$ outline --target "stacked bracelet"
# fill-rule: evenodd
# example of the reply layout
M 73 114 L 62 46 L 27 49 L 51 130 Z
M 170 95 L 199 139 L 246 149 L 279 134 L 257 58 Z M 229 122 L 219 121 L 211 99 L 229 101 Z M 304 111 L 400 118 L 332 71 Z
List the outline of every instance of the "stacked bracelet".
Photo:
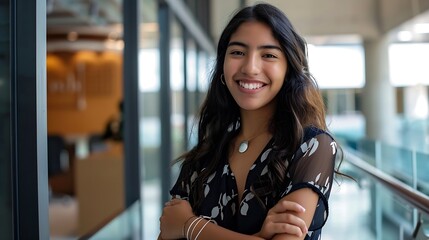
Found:
M 202 217 L 198 217 L 198 220 L 193 227 L 193 228 L 190 234 L 189 239 L 190 240 L 191 240 L 192 236 L 194 231 L 197 226 L 203 219 Z
M 209 217 L 205 216 L 200 216 L 198 217 L 197 217 L 191 222 L 186 231 L 186 234 L 184 234 L 187 240 L 192 240 L 192 239 L 193 234 L 198 225 L 203 219 L 206 219 L 209 220 L 205 223 L 203 225 L 200 229 L 196 235 L 195 239 L 193 239 L 193 240 L 197 240 L 199 236 L 203 230 L 207 225 L 210 222 L 214 223 L 216 222 Z M 186 221 L 183 229 L 183 233 L 185 232 L 186 224 L 192 217 Z M 191 229 L 192 227 L 192 231 Z
M 190 240 L 190 238 L 189 233 L 191 228 L 198 219 L 200 219 L 200 217 L 198 217 L 194 219 L 188 227 L 187 231 L 186 232 L 186 237 L 185 235 L 186 239 Z
M 186 224 L 193 218 L 197 216 L 192 216 L 188 218 L 184 224 L 183 227 L 182 235 L 186 237 L 185 232 Z
M 197 240 L 199 236 L 208 223 L 213 222 L 214 224 L 214 221 L 210 219 L 210 220 L 207 221 L 202 227 L 199 231 L 194 240 Z

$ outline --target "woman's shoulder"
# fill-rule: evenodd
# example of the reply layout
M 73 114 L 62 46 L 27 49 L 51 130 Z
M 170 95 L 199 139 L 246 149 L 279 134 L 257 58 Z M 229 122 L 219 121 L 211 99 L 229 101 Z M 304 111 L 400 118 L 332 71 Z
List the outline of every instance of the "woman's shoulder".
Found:
M 311 139 L 317 136 L 322 134 L 327 136 L 332 140 L 334 140 L 333 136 L 326 130 L 321 129 L 313 125 L 311 125 L 304 128 L 304 133 L 303 142 L 306 142 Z

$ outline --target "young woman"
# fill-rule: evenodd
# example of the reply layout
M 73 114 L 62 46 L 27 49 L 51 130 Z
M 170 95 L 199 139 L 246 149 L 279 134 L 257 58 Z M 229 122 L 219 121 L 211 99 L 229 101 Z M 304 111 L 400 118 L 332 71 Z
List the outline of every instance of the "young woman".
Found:
M 178 180 L 170 192 L 173 199 L 167 203 L 160 218 L 161 228 L 160 239 L 176 239 L 185 238 L 193 240 L 227 239 L 318 239 L 328 214 L 328 200 L 332 184 L 337 146 L 335 141 L 327 132 L 323 102 L 316 84 L 308 70 L 306 43 L 297 33 L 285 15 L 276 7 L 266 4 L 260 4 L 242 9 L 233 17 L 224 30 L 219 40 L 216 62 L 207 96 L 200 113 L 198 132 L 198 145 L 178 159 L 183 160 Z

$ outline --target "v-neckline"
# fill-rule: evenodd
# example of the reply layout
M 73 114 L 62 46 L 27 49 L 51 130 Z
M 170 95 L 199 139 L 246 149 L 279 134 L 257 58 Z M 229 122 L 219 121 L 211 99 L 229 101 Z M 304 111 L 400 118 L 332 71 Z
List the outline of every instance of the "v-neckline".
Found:
M 233 182 L 234 191 L 236 191 L 237 195 L 237 201 L 236 199 L 237 207 L 239 208 L 245 198 L 245 195 L 250 187 L 248 185 L 251 177 L 255 171 L 253 171 L 257 166 L 257 162 L 261 159 L 262 155 L 267 151 L 272 144 L 273 140 L 272 136 L 270 139 L 259 154 L 258 155 L 251 165 L 247 173 L 246 178 L 244 183 L 244 187 L 243 191 L 241 195 L 241 199 L 240 200 L 239 188 L 238 190 L 237 180 L 233 171 L 230 164 L 229 160 L 228 158 L 226 162 L 228 169 L 228 171 L 230 171 Z M 262 171 L 262 170 L 263 169 L 259 170 Z

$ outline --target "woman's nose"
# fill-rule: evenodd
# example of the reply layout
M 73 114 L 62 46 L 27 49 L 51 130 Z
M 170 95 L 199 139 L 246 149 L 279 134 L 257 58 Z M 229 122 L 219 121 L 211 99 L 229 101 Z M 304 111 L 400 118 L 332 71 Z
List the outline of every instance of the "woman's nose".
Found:
M 248 55 L 247 55 L 244 62 L 243 63 L 242 68 L 241 70 L 243 74 L 250 75 L 255 75 L 259 74 L 260 70 L 261 66 L 260 68 L 261 63 L 259 58 L 255 55 L 257 54 L 250 54 Z

